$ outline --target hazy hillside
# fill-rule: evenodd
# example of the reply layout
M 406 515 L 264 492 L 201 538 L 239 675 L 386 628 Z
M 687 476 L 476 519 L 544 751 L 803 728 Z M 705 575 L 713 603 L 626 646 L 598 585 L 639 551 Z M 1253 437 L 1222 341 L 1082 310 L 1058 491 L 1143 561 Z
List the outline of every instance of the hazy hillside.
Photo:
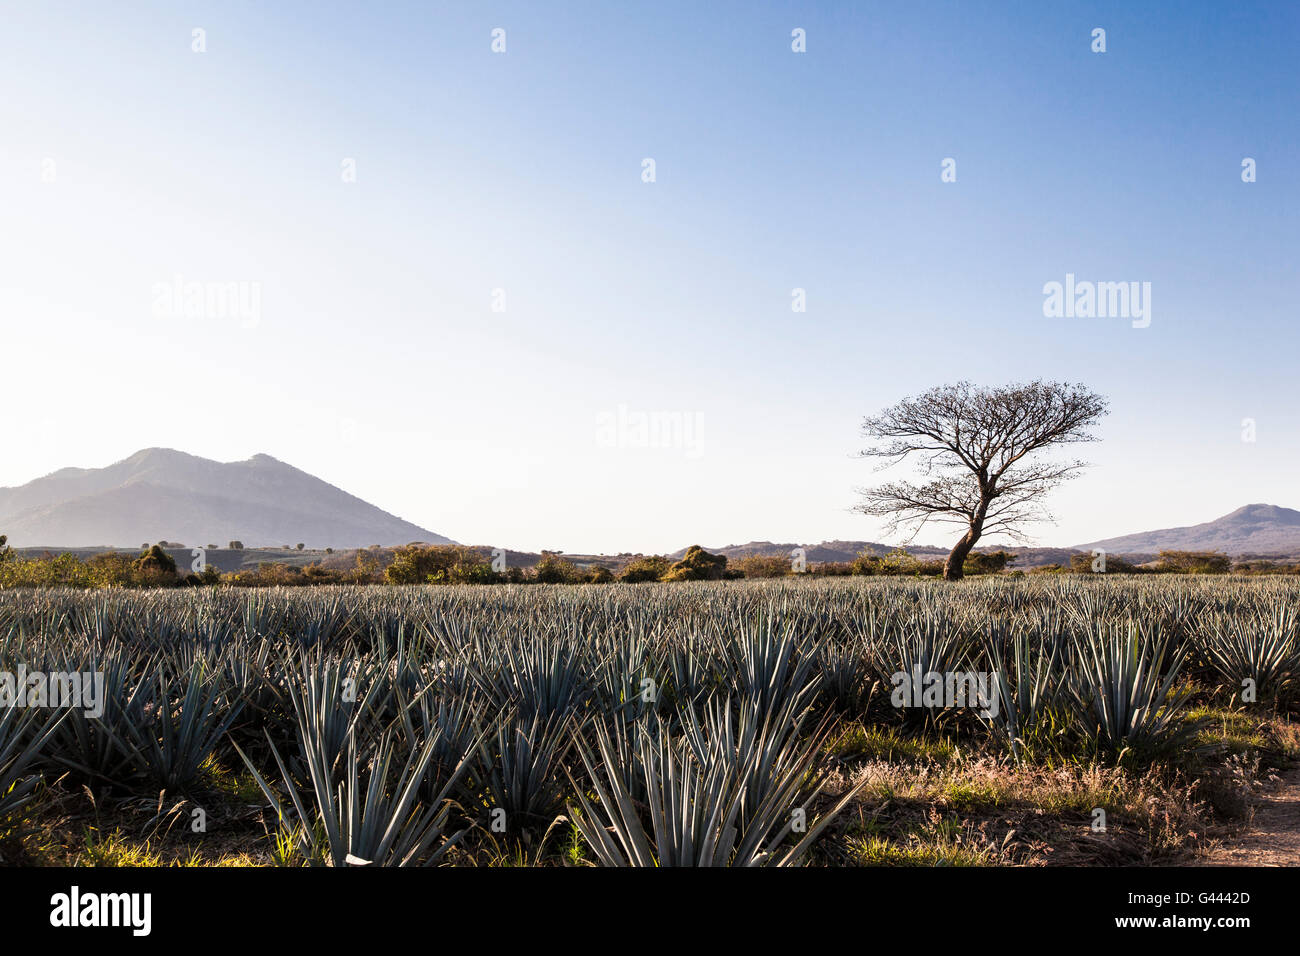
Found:
M 146 449 L 102 469 L 66 468 L 16 488 L 0 488 L 0 532 L 7 534 L 12 545 L 23 547 L 61 547 L 99 545 L 130 547 L 165 539 L 191 545 L 239 540 L 249 547 L 303 543 L 310 547 L 350 548 L 424 541 L 443 544 L 450 539 L 401 519 L 300 470 L 263 454 L 241 462 L 220 463 L 168 449 Z
M 1081 550 L 1102 549 L 1112 552 L 1140 552 L 1153 553 L 1163 549 L 1208 551 L 1221 551 L 1235 556 L 1248 555 L 1292 555 L 1300 552 L 1300 511 L 1268 504 L 1249 504 L 1213 521 L 1196 525 L 1136 533 L 1076 546 Z

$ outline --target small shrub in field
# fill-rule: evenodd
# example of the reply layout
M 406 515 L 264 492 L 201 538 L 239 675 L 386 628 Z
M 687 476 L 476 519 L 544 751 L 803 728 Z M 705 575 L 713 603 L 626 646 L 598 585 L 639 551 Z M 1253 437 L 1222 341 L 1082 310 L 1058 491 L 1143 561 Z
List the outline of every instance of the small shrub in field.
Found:
M 1138 573 L 1139 569 L 1134 565 L 1116 555 L 1105 555 L 1104 571 L 1094 571 L 1094 564 L 1098 560 L 1090 553 L 1078 553 L 1070 556 L 1070 571 L 1075 573 L 1120 574 Z
M 864 551 L 852 563 L 850 572 L 854 575 L 870 576 L 883 573 L 883 561 L 881 557 Z
M 963 574 L 968 575 L 994 574 L 1002 571 L 1014 562 L 1016 556 L 1004 550 L 990 552 L 972 552 L 965 561 L 963 567 Z
M 132 572 L 137 583 L 147 586 L 157 586 L 175 583 L 177 579 L 177 569 L 175 560 L 159 545 L 155 544 L 132 563 Z
M 1228 555 L 1216 552 L 1203 552 L 1168 550 L 1161 550 L 1159 554 L 1159 560 L 1156 566 L 1157 571 L 1171 573 L 1194 574 L 1226 574 L 1231 568 L 1232 561 Z
M 686 552 L 681 560 L 674 564 L 662 580 L 667 581 L 685 581 L 718 580 L 723 578 L 727 569 L 727 558 L 723 555 L 712 554 L 697 545 L 692 545 Z
M 456 545 L 439 545 L 431 546 L 409 545 L 396 549 L 393 561 L 384 571 L 384 580 L 391 584 L 426 584 L 492 583 L 496 577 L 484 555 L 475 549 Z
M 578 583 L 583 580 L 583 573 L 570 561 L 552 552 L 543 552 L 542 556 L 534 570 L 534 576 L 537 583 L 550 584 L 569 584 Z
M 734 560 L 731 566 L 743 574 L 744 578 L 770 578 L 783 577 L 794 573 L 791 560 L 783 555 L 751 555 Z
M 636 559 L 627 565 L 618 576 L 618 580 L 627 583 L 634 583 L 653 582 L 662 580 L 672 567 L 672 562 L 662 556 L 653 555 Z

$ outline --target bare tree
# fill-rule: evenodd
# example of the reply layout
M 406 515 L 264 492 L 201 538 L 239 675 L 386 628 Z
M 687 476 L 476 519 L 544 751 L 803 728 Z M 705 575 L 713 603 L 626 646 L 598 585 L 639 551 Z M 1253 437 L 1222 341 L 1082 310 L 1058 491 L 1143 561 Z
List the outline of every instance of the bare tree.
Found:
M 1079 384 L 1036 381 L 996 388 L 979 388 L 965 382 L 935 388 L 863 420 L 863 435 L 879 443 L 863 451 L 861 456 L 883 458 L 885 468 L 914 455 L 925 478 L 924 482 L 896 481 L 860 491 L 864 500 L 855 510 L 869 515 L 888 518 L 890 533 L 915 522 L 912 538 L 931 520 L 964 525 L 966 530 L 945 561 L 944 577 L 949 580 L 961 579 L 966 558 L 982 535 L 1000 533 L 1024 540 L 1019 528 L 1025 521 L 1051 519 L 1040 499 L 1087 464 L 1081 461 L 1056 462 L 1030 459 L 1036 453 L 1055 445 L 1093 441 L 1089 430 L 1107 411 L 1106 399 Z

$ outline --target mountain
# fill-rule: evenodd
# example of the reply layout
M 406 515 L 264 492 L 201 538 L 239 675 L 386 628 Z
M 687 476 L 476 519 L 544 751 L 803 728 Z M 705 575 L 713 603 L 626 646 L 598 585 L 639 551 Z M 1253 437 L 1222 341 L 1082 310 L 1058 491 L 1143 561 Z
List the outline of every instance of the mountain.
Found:
M 239 540 L 249 547 L 303 543 L 308 547 L 353 548 L 414 542 L 447 543 L 451 540 L 401 519 L 300 470 L 261 453 L 245 461 L 221 463 L 169 449 L 150 448 L 102 469 L 66 468 L 18 487 L 0 488 L 0 532 L 8 535 L 11 546 L 67 547 L 93 545 L 136 547 L 142 542 L 177 541 L 191 546 Z
M 1163 550 L 1221 551 L 1234 556 L 1287 556 L 1300 553 L 1300 511 L 1268 504 L 1249 504 L 1212 521 L 1196 525 L 1137 533 L 1078 545 L 1079 550 L 1103 549 L 1111 553 L 1152 553 Z

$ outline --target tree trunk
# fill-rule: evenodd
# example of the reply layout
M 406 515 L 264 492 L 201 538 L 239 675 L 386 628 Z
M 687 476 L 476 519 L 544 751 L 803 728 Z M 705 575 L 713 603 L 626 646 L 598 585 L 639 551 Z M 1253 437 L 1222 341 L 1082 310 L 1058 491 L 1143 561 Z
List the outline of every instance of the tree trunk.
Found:
M 945 562 L 943 575 L 945 580 L 954 581 L 963 578 L 963 566 L 968 555 L 980 538 L 982 533 L 982 527 L 989 504 L 989 498 L 984 498 L 977 509 L 966 533 L 953 548 Z
M 963 566 L 966 559 L 979 537 L 979 533 L 972 528 L 959 541 L 953 548 L 945 562 L 943 575 L 945 580 L 954 581 L 963 578 Z

